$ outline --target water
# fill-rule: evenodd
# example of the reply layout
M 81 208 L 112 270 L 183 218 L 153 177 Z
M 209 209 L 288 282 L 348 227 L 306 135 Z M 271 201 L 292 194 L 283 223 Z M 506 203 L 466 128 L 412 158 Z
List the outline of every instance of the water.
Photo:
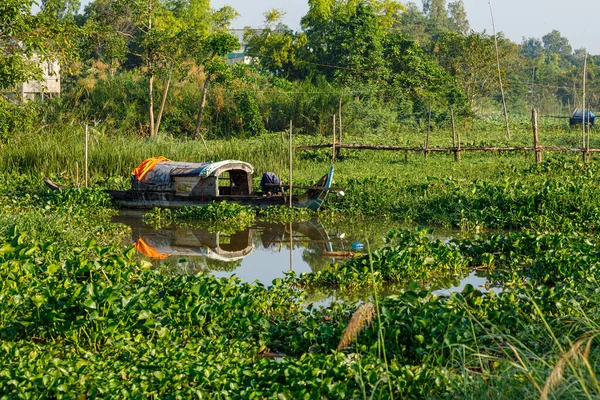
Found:
M 134 245 L 139 252 L 156 266 L 171 268 L 181 273 L 196 274 L 201 272 L 210 273 L 218 277 L 236 276 L 246 283 L 256 281 L 269 286 L 275 279 L 285 277 L 290 270 L 297 274 L 315 272 L 335 263 L 342 263 L 353 255 L 358 243 L 364 244 L 369 243 L 373 249 L 382 246 L 391 227 L 390 223 L 374 220 L 365 220 L 341 223 L 334 228 L 327 228 L 317 220 L 287 224 L 258 223 L 246 230 L 232 234 L 211 232 L 198 226 L 183 226 L 173 225 L 156 229 L 142 221 L 143 212 L 123 211 L 121 215 L 115 217 L 114 222 L 128 225 L 131 229 L 131 236 L 124 238 L 124 245 Z M 440 294 L 461 290 L 468 283 L 483 290 L 486 279 L 482 273 L 475 271 L 459 282 L 451 282 L 434 292 Z M 442 232 L 433 235 L 434 238 L 449 241 L 452 233 Z

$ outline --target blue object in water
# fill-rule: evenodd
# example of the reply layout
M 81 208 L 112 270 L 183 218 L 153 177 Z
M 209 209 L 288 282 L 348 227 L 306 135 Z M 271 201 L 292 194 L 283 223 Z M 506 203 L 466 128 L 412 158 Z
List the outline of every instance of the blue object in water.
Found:
M 362 250 L 364 248 L 364 244 L 360 242 L 354 242 L 351 247 L 354 251 Z

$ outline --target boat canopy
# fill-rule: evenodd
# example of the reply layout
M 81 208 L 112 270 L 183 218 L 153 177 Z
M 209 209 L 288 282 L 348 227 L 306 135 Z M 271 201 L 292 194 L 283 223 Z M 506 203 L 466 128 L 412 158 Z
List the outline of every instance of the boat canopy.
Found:
M 205 179 L 211 176 L 218 176 L 224 172 L 234 170 L 241 170 L 251 174 L 254 172 L 253 167 L 248 163 L 236 160 L 228 160 L 216 162 L 205 162 L 201 163 L 183 162 L 177 162 L 163 159 L 153 164 L 151 169 L 146 168 L 143 175 L 135 175 L 136 171 L 143 165 L 147 165 L 149 160 L 146 160 L 132 172 L 132 178 L 146 184 L 161 185 L 169 184 L 177 177 L 198 177 Z

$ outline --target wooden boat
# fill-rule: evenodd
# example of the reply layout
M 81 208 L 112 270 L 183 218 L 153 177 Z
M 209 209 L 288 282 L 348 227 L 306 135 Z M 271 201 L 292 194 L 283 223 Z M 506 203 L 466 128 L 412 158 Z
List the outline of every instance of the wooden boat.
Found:
M 252 191 L 252 181 L 253 167 L 248 163 L 235 160 L 201 163 L 174 162 L 166 159 L 155 159 L 148 164 L 148 159 L 132 172 L 132 189 L 124 191 L 106 190 L 114 202 L 123 208 L 141 209 L 162 208 L 174 208 L 201 205 L 216 201 L 227 201 L 260 207 L 289 204 L 289 194 L 285 193 L 287 185 L 276 185 L 281 191 L 275 195 Z M 343 189 L 331 187 L 334 170 L 333 166 L 314 186 L 296 186 L 292 188 L 307 190 L 301 195 L 292 195 L 292 206 L 300 208 L 308 208 L 317 212 L 329 191 L 339 191 Z

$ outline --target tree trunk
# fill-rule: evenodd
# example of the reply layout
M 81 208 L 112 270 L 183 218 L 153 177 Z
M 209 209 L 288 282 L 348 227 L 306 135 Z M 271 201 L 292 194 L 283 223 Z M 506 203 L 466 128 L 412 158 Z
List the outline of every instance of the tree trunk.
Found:
M 148 48 L 147 56 L 148 58 L 147 63 L 148 71 L 150 74 L 148 88 L 149 86 L 149 118 L 150 124 L 149 131 L 150 137 L 155 136 L 154 122 L 153 97 L 153 88 L 154 78 L 151 49 Z M 153 7 L 152 1 L 148 1 L 148 32 L 152 32 L 152 17 Z
M 207 93 L 209 86 L 211 77 L 210 73 L 206 75 L 203 87 L 202 98 L 200 107 L 197 118 L 196 125 L 194 132 L 194 141 L 201 137 L 205 147 L 208 152 L 208 148 L 204 136 L 200 133 L 202 125 L 202 120 L 206 103 L 206 99 Z
M 151 74 L 149 80 L 149 114 L 150 126 L 149 133 L 150 131 L 150 136 L 155 136 L 154 124 L 153 99 L 153 86 L 154 76 L 155 75 Z
M 171 76 L 169 76 L 169 78 L 165 86 L 162 94 L 161 105 L 158 114 L 155 131 L 155 135 L 158 135 L 159 130 L 162 116 L 164 109 L 170 85 L 171 80 Z

